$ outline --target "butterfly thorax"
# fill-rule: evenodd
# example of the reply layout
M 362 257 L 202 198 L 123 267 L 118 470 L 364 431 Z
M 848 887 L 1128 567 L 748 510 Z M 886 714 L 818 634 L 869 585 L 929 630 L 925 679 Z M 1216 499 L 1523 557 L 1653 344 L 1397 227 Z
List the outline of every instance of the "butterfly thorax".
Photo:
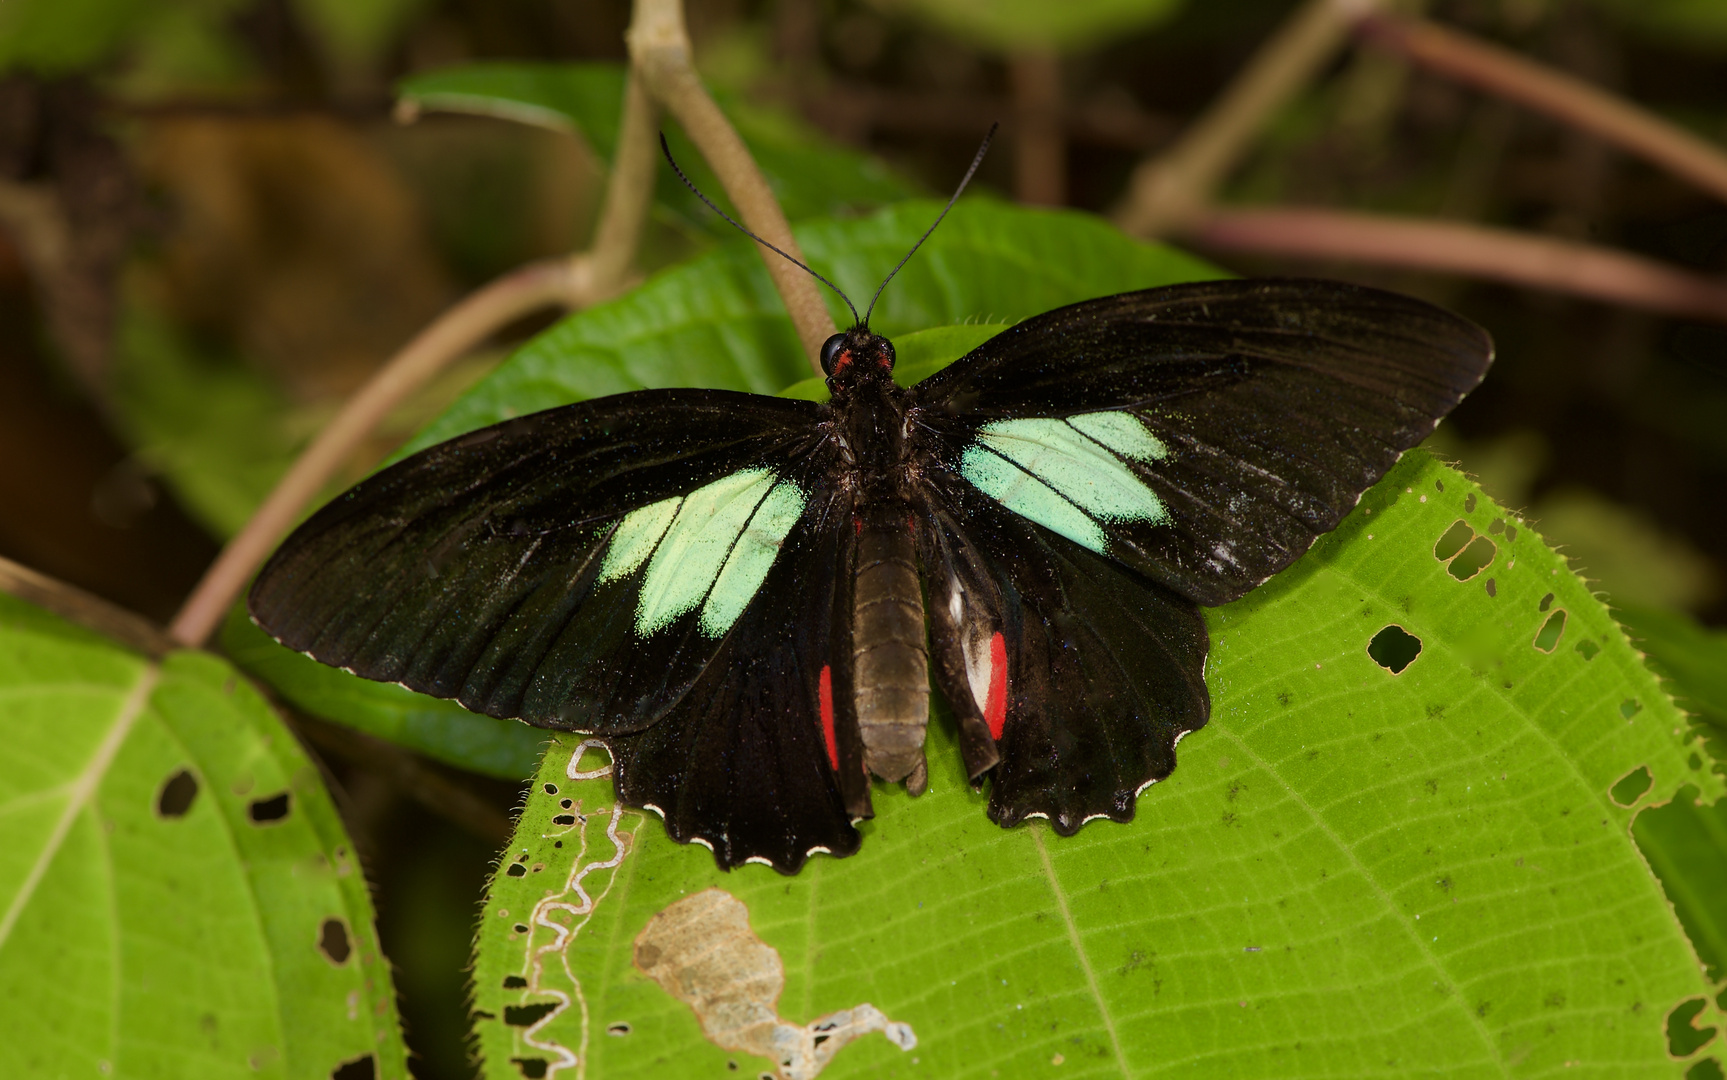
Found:
M 928 784 L 923 748 L 928 712 L 928 669 L 924 610 L 913 535 L 905 432 L 909 393 L 892 382 L 895 353 L 889 341 L 861 327 L 830 338 L 821 355 L 829 384 L 832 433 L 841 448 L 836 462 L 835 489 L 850 495 L 856 540 L 852 579 L 851 672 L 852 701 L 863 743 L 865 770 L 888 781 L 904 780 L 915 795 Z

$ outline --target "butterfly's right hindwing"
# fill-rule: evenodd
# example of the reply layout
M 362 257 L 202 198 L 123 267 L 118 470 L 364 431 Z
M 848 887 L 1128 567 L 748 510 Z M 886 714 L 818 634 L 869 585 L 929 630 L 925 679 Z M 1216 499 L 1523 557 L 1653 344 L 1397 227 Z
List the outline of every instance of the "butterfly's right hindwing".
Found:
M 719 391 L 674 390 L 602 398 L 495 425 L 426 450 L 365 480 L 306 521 L 270 560 L 252 589 L 248 603 L 255 620 L 284 644 L 357 674 L 459 701 L 474 711 L 560 729 L 604 733 L 638 731 L 650 725 L 694 683 L 768 575 L 782 543 L 805 514 L 825 475 L 815 432 L 819 405 Z

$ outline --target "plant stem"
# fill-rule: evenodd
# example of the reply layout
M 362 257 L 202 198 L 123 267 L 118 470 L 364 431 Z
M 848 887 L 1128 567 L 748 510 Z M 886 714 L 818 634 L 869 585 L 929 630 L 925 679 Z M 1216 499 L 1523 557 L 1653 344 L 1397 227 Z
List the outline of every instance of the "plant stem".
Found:
M 1592 298 L 1664 313 L 1727 322 L 1727 283 L 1637 256 L 1595 246 L 1481 226 L 1318 209 L 1213 210 L 1183 231 L 1185 238 L 1201 247 L 1308 258 L 1366 262 L 1429 271 L 1449 272 Z
M 1496 46 L 1428 22 L 1374 14 L 1363 17 L 1355 26 L 1361 39 L 1446 76 L 1546 114 L 1596 136 L 1688 180 L 1721 199 L 1727 200 L 1727 152 L 1620 98 Z
M 1236 77 L 1170 150 L 1138 166 L 1130 179 L 1127 200 L 1115 215 L 1118 226 L 1132 235 L 1155 237 L 1200 214 L 1220 182 L 1240 159 L 1272 113 L 1311 80 L 1345 40 L 1351 21 L 1373 5 L 1372 0 L 1307 0 L 1259 50 Z
M 241 530 L 228 542 L 170 624 L 169 635 L 182 646 L 197 647 L 204 643 L 244 585 L 308 503 L 315 498 L 370 432 L 397 404 L 449 364 L 516 319 L 555 302 L 575 306 L 592 300 L 596 292 L 590 257 L 583 255 L 542 261 L 523 267 L 467 296 L 418 334 L 361 388 L 304 451 Z
M 1010 57 L 1009 70 L 1014 100 L 1016 127 L 1014 137 L 1016 198 L 1024 203 L 1060 206 L 1067 202 L 1067 155 L 1063 122 L 1062 77 L 1060 57 L 1052 48 L 1023 50 Z
M 419 333 L 359 390 L 297 460 L 269 496 L 207 570 L 170 625 L 168 634 L 179 644 L 195 648 L 204 644 L 234 599 L 277 542 L 376 426 L 396 405 L 461 356 L 516 319 L 553 304 L 577 309 L 611 297 L 623 289 L 652 198 L 656 112 L 639 79 L 633 73 L 626 90 L 617 151 L 591 251 L 528 264 L 467 296 Z
M 0 556 L 0 592 L 14 596 L 139 652 L 152 659 L 159 659 L 174 648 L 174 643 L 150 620 L 77 588 Z
M 656 98 L 682 126 L 720 180 L 744 224 L 763 239 L 796 258 L 803 259 L 780 205 L 750 154 L 748 148 L 707 93 L 693 67 L 690 44 L 684 22 L 682 0 L 637 0 L 628 38 L 632 63 Z M 770 276 L 784 302 L 814 372 L 820 376 L 819 347 L 836 331 L 816 281 L 801 269 L 764 249 L 761 253 Z

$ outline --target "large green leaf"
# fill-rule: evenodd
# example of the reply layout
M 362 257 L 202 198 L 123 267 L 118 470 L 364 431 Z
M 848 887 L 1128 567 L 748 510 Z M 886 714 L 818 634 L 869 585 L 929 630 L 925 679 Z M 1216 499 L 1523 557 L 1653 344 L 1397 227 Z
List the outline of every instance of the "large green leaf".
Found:
M 911 15 L 943 27 L 965 39 L 1007 50 L 1056 48 L 1077 51 L 1161 23 L 1179 12 L 1183 0 L 1078 0 L 1066 3 L 1051 3 L 1046 0 L 872 0 L 881 9 Z
M 663 272 L 622 298 L 567 318 L 528 343 L 409 444 L 403 454 L 505 418 L 597 396 L 650 387 L 685 385 L 771 393 L 810 376 L 810 369 L 752 241 L 739 238 L 685 265 Z M 925 328 L 967 323 L 1008 324 L 1067 303 L 1131 289 L 1227 276 L 1216 267 L 1168 247 L 1138 243 L 1094 216 L 1071 212 L 1030 210 L 979 198 L 962 201 L 883 292 L 871 325 L 891 338 Z M 919 200 L 898 204 L 861 220 L 811 221 L 794 230 L 813 266 L 834 280 L 861 306 L 939 212 L 940 203 Z M 830 295 L 830 307 L 842 326 L 851 322 L 843 303 Z
M 659 386 L 694 385 L 772 393 L 788 386 L 806 396 L 820 396 L 826 388 L 808 383 L 809 367 L 752 243 L 741 239 L 657 276 L 622 298 L 571 316 L 526 344 L 397 455 L 506 418 L 609 393 Z M 976 199 L 961 203 L 884 293 L 874 324 L 894 336 L 934 327 L 904 338 L 902 377 L 921 378 L 1011 322 L 1068 302 L 1124 290 L 1224 275 L 1214 267 L 1169 248 L 1139 243 L 1088 215 L 1029 210 Z M 458 707 L 323 667 L 269 641 L 242 619 L 224 630 L 224 645 L 239 664 L 308 711 L 402 743 L 445 761 L 496 775 L 523 777 L 532 770 L 527 753 L 536 736 L 520 726 L 471 716 Z M 913 201 L 860 220 L 808 223 L 797 230 L 807 254 L 863 301 L 934 218 L 940 204 Z
M 510 62 L 464 65 L 413 75 L 397 84 L 401 101 L 423 109 L 487 115 L 581 134 L 598 155 L 609 161 L 615 153 L 626 73 L 623 65 L 602 63 L 564 64 Z M 914 195 L 916 187 L 891 173 L 878 160 L 841 146 L 785 111 L 756 106 L 734 96 L 721 94 L 719 99 L 790 219 L 857 213 Z M 656 201 L 682 224 L 726 239 L 734 236 L 732 228 L 703 206 L 666 167 L 655 170 Z M 723 187 L 675 122 L 667 118 L 663 122 L 673 154 L 695 185 L 724 204 Z
M 0 757 L 0 1074 L 9 1077 L 269 1077 L 325 1080 L 348 1062 L 343 1078 L 407 1076 L 388 967 L 380 957 L 367 890 L 354 852 L 315 768 L 250 684 L 217 658 L 187 651 L 150 663 L 9 597 L 0 595 L 0 730 L 8 751 Z
M 1630 837 L 1632 814 L 1608 793 L 1627 772 L 1650 770 L 1643 806 L 1688 784 L 1718 798 L 1722 783 L 1686 755 L 1680 716 L 1602 606 L 1539 537 L 1492 504 L 1461 475 L 1414 451 L 1303 561 L 1242 601 L 1211 612 L 1213 722 L 1183 742 L 1177 772 L 1142 795 L 1134 824 L 1095 823 L 1064 840 L 1039 823 L 1004 831 L 987 822 L 945 723 L 932 728 L 931 790 L 917 801 L 883 790 L 859 856 L 817 859 L 792 879 L 755 865 L 721 874 L 705 850 L 671 844 L 657 819 L 613 806 L 609 781 L 568 779 L 573 737 L 550 752 L 485 908 L 474 977 L 488 1077 L 513 1077 L 567 1049 L 596 1077 L 757 1074 L 764 1062 L 710 1043 L 692 1011 L 632 964 L 632 944 L 657 911 L 711 886 L 733 893 L 786 968 L 778 1014 L 793 1027 L 866 1002 L 916 1031 L 912 1051 L 870 1034 L 839 1051 L 827 1075 L 1033 1076 L 1060 1064 L 1059 1076 L 1525 1074 L 1675 1076 L 1665 1029 L 1669 1012 L 1710 992 L 1692 948 Z M 1392 624 L 1421 640 L 1420 654 L 1395 676 L 1369 654 L 1370 641 Z M 1493 549 L 1476 574 L 1435 545 L 1461 519 Z

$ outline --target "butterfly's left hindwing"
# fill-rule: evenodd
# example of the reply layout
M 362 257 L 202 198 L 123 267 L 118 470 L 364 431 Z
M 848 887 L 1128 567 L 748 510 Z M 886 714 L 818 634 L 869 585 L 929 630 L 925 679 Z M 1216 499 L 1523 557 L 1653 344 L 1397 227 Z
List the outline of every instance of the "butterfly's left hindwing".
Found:
M 711 847 L 722 868 L 756 860 L 793 874 L 814 851 L 851 855 L 860 843 L 851 818 L 868 814 L 867 786 L 842 658 L 850 658 L 849 576 L 853 536 L 850 509 L 813 508 L 789 534 L 761 589 L 762 600 L 744 611 L 694 684 L 655 724 L 639 733 L 609 737 L 619 798 L 660 813 L 672 838 Z M 847 808 L 861 798 L 861 815 Z

